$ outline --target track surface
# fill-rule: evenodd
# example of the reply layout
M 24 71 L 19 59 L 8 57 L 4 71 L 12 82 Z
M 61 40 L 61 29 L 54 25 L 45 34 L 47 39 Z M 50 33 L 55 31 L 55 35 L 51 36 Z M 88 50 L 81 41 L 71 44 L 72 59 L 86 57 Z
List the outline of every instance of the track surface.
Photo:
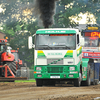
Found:
M 100 97 L 100 84 L 98 85 L 92 85 L 88 87 L 87 86 L 75 87 L 72 85 L 57 85 L 54 87 L 50 86 L 36 87 L 36 84 L 34 83 L 16 83 L 12 82 L 10 83 L 0 83 L 0 100 L 94 100 L 94 98 L 99 97 Z M 99 98 L 98 100 L 100 100 Z

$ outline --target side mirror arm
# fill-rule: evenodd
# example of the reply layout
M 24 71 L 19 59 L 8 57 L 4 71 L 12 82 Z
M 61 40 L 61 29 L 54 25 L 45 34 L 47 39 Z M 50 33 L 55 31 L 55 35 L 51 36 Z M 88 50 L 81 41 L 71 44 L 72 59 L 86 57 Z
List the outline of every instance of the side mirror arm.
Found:
M 32 42 L 32 37 L 33 37 L 37 34 L 32 35 L 34 36 L 29 36 L 28 39 L 28 48 L 30 49 L 35 48 L 35 46 Z

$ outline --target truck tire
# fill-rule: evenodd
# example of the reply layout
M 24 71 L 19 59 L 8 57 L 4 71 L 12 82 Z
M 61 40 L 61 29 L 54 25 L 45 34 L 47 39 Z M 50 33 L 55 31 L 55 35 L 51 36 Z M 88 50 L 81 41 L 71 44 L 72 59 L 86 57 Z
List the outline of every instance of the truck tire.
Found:
M 84 84 L 84 85 L 89 86 L 91 85 L 90 74 L 90 65 L 88 63 L 87 75 L 87 79 Z
M 43 86 L 43 80 L 39 79 L 36 79 L 36 85 L 39 86 Z
M 79 78 L 74 81 L 74 86 L 79 87 L 80 87 L 81 83 L 81 78 L 82 80 L 81 75 L 81 73 L 79 73 Z

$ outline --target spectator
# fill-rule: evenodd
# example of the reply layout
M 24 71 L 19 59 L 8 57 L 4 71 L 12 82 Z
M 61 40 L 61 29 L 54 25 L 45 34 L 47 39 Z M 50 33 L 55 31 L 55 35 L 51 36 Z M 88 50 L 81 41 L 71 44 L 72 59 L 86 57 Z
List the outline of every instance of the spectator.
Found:
M 89 47 L 95 47 L 95 45 L 94 41 L 90 40 L 88 44 Z

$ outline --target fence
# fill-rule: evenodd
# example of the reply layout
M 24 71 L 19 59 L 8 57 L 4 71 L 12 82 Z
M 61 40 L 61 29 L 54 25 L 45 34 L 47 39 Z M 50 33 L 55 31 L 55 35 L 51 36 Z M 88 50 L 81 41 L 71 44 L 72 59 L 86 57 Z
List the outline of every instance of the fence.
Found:
M 25 67 L 21 68 L 21 69 L 16 71 L 16 77 L 27 77 L 29 81 L 30 80 L 34 79 L 34 70 L 32 69 L 27 68 L 29 67 L 26 68 Z

